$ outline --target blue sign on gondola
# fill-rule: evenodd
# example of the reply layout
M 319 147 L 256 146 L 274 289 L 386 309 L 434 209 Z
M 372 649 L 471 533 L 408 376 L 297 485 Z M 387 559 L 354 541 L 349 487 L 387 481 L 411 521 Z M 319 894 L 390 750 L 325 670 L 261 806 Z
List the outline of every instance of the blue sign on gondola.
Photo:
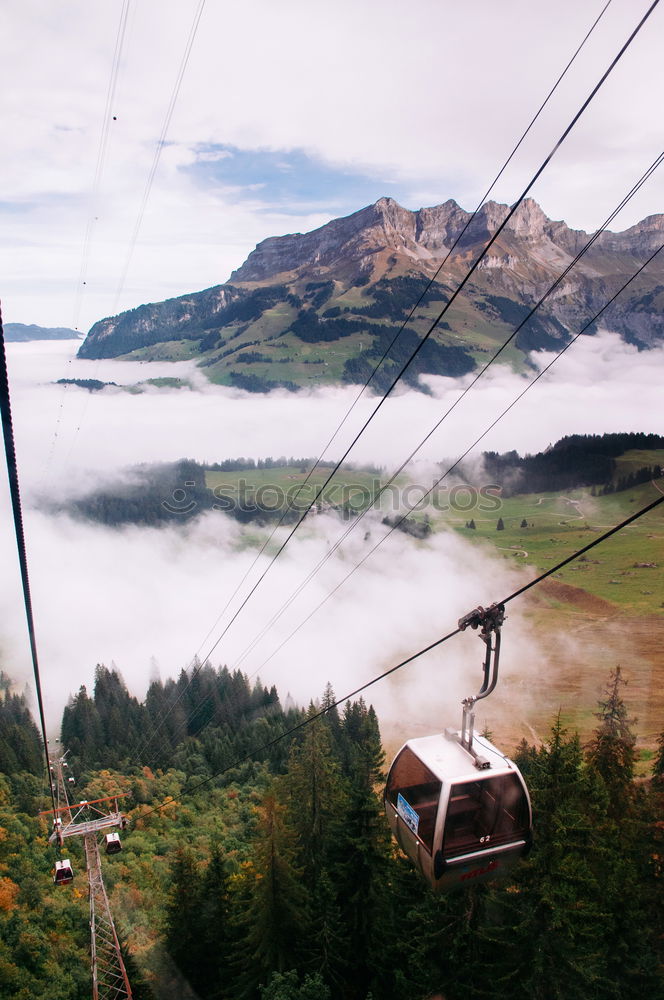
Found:
M 418 833 L 419 819 L 419 815 L 410 805 L 400 792 L 397 798 L 397 812 L 415 835 Z

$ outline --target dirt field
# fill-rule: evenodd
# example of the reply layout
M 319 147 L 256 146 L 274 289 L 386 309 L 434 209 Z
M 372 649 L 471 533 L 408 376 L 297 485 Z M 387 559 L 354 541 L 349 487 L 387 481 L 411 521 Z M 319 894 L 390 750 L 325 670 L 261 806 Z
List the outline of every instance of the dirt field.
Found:
M 594 713 L 610 671 L 619 665 L 627 683 L 622 692 L 637 736 L 637 745 L 644 757 L 642 771 L 647 772 L 649 752 L 654 751 L 658 734 L 664 731 L 664 614 L 636 615 L 574 586 L 552 580 L 538 588 L 537 595 L 529 598 L 527 618 L 534 634 L 539 636 L 540 660 L 515 664 L 510 652 L 508 624 L 504 627 L 503 661 L 509 665 L 492 696 L 477 706 L 477 725 L 480 730 L 487 722 L 496 742 L 510 752 L 524 736 L 530 743 L 539 743 L 546 738 L 559 710 L 565 727 L 578 731 L 583 742 L 589 737 L 597 722 Z M 415 733 L 398 724 L 385 728 L 383 734 L 388 757 L 409 737 L 424 735 L 430 722 L 430 733 L 440 729 L 441 706 L 432 706 L 430 719 L 424 719 Z M 460 726 L 460 706 L 457 718 L 451 719 L 449 724 Z

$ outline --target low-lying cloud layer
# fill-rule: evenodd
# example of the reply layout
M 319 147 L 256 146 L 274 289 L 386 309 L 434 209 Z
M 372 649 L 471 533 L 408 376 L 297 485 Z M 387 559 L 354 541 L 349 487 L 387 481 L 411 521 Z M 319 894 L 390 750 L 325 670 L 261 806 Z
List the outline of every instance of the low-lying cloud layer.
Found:
M 256 549 L 243 546 L 242 528 L 221 514 L 208 514 L 184 528 L 115 530 L 31 511 L 27 520 L 34 600 L 44 693 L 50 723 L 55 724 L 67 696 L 85 682 L 90 687 L 96 662 L 117 663 L 133 693 L 143 695 L 157 663 L 164 678 L 189 665 L 195 653 L 205 656 L 229 619 L 230 610 L 205 640 L 217 617 L 255 557 Z M 441 534 L 422 546 L 396 532 L 277 656 L 265 660 L 387 530 L 373 515 L 325 567 L 265 638 L 242 662 L 240 668 L 305 704 L 320 695 L 329 679 L 340 697 L 454 628 L 458 617 L 480 603 L 486 604 L 507 594 L 523 576 L 451 534 Z M 397 682 L 398 702 L 393 702 L 394 683 L 378 685 L 366 695 L 387 718 L 416 719 L 431 698 L 457 722 L 459 700 L 479 686 L 482 651 L 478 640 L 457 638 L 408 670 L 409 683 Z M 262 628 L 342 530 L 337 518 L 321 516 L 286 550 L 210 658 L 233 667 Z M 17 577 L 2 594 L 3 660 L 8 673 L 28 677 L 26 638 Z M 517 617 L 510 625 L 510 641 L 526 641 Z M 12 565 L 11 538 L 3 534 L 3 564 Z M 241 592 L 245 593 L 268 563 L 263 556 Z
M 193 364 L 72 361 L 72 343 L 9 344 L 9 362 L 21 472 L 24 491 L 81 492 L 81 477 L 111 475 L 134 464 L 190 458 L 210 463 L 232 457 L 317 456 L 355 400 L 359 386 L 257 395 L 207 384 Z M 641 352 L 610 332 L 579 340 L 478 446 L 478 450 L 537 452 L 567 434 L 621 431 L 661 431 L 661 374 L 664 369 L 664 348 Z M 434 395 L 405 391 L 391 397 L 349 456 L 349 460 L 396 468 L 459 397 L 469 379 L 426 377 Z M 507 366 L 493 365 L 417 455 L 428 464 L 461 455 L 523 389 L 532 376 L 515 375 Z M 137 396 L 112 387 L 93 394 L 77 387 L 51 384 L 60 378 L 91 378 L 129 384 L 163 375 L 187 375 L 197 390 L 149 388 Z M 378 398 L 364 394 L 325 457 L 338 459 L 375 407 Z M 548 363 L 551 356 L 543 351 L 531 357 L 538 370 Z
M 144 694 L 155 657 L 165 678 L 207 652 L 227 618 L 204 640 L 265 537 L 264 529 L 245 529 L 216 511 L 182 527 L 112 529 L 47 514 L 33 507 L 36 496 L 62 497 L 84 491 L 136 463 L 191 458 L 210 461 L 239 456 L 317 455 L 357 393 L 355 388 L 256 396 L 199 383 L 195 390 L 150 390 L 136 396 L 115 388 L 94 394 L 51 384 L 59 377 L 94 377 L 122 383 L 174 372 L 174 367 L 111 362 L 67 362 L 68 344 L 26 344 L 9 346 L 17 451 L 26 507 L 26 528 L 38 639 L 49 722 L 54 727 L 65 700 L 82 683 L 90 684 L 96 662 L 117 663 L 132 691 Z M 340 696 L 449 631 L 463 612 L 506 596 L 525 575 L 500 557 L 488 555 L 453 534 L 441 533 L 420 544 L 396 532 L 303 630 L 267 663 L 270 654 L 386 531 L 377 514 L 369 515 L 262 643 L 242 662 L 242 668 L 304 703 L 318 696 L 329 679 Z M 482 444 L 481 449 L 537 451 L 565 434 L 613 431 L 661 431 L 661 374 L 664 369 L 664 349 L 640 353 L 611 334 L 581 339 Z M 405 725 L 440 714 L 440 726 L 457 720 L 459 699 L 477 685 L 482 651 L 476 637 L 458 637 L 396 677 L 367 693 L 384 716 Z M 212 656 L 212 662 L 234 665 L 268 619 L 347 527 L 332 516 L 322 515 L 300 530 Z M 387 403 L 351 458 L 395 468 L 462 391 L 464 380 L 430 378 L 433 397 L 407 391 Z M 447 456 L 455 459 L 523 388 L 524 378 L 496 365 L 429 442 L 413 477 Z M 1 595 L 3 668 L 23 682 L 31 677 L 13 536 L 7 515 L 0 540 L 4 569 Z M 515 607 L 510 614 L 506 678 L 517 663 L 532 664 L 541 654 Z M 377 400 L 362 398 L 341 437 L 348 441 Z M 0 505 L 8 516 L 7 487 L 3 479 Z M 264 556 L 245 587 L 266 564 Z

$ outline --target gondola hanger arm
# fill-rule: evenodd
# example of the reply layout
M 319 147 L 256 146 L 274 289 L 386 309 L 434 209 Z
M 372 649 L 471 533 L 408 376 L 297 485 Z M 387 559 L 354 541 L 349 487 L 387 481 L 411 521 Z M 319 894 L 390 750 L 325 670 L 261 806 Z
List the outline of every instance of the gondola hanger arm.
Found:
M 463 700 L 462 728 L 459 740 L 464 749 L 473 757 L 476 767 L 483 769 L 489 766 L 488 760 L 477 754 L 473 746 L 474 722 L 474 705 L 478 700 L 488 697 L 497 685 L 501 638 L 501 628 L 506 616 L 504 604 L 495 603 L 486 608 L 479 606 L 458 620 L 459 631 L 464 631 L 469 627 L 480 630 L 479 636 L 485 644 L 486 648 L 483 666 L 483 681 L 478 693 Z

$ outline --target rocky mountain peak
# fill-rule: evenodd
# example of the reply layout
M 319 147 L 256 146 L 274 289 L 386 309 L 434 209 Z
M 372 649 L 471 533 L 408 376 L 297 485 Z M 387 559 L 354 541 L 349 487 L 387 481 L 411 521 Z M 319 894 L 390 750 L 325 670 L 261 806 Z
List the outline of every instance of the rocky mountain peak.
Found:
M 440 205 L 412 211 L 404 208 L 391 197 L 382 197 L 373 204 L 344 218 L 336 219 L 309 233 L 273 237 L 261 242 L 240 268 L 233 272 L 229 280 L 235 284 L 268 280 L 306 266 L 317 269 L 336 266 L 341 262 L 365 265 L 371 255 L 383 250 L 395 250 L 422 261 L 439 259 L 447 252 L 471 217 L 452 198 Z M 541 238 L 551 223 L 536 201 L 529 198 L 524 201 L 506 227 L 507 231 L 518 238 L 535 241 Z M 503 221 L 509 210 L 508 206 L 490 200 L 482 206 L 464 238 L 459 250 L 491 236 Z
M 199 352 L 200 364 L 225 383 L 252 388 L 311 384 L 311 379 L 331 379 L 326 349 L 331 342 L 335 359 L 344 358 L 343 380 L 360 382 L 433 275 L 437 278 L 429 294 L 436 307 L 461 280 L 509 214 L 509 206 L 490 200 L 473 217 L 453 200 L 412 212 L 388 196 L 346 217 L 333 220 L 313 231 L 263 239 L 226 284 L 161 303 L 151 304 L 97 323 L 80 349 L 80 357 L 116 357 L 140 349 L 173 359 Z M 588 235 L 549 218 L 531 197 L 520 204 L 486 254 L 438 331 L 435 345 L 421 353 L 423 372 L 457 375 L 469 371 L 486 344 L 507 335 L 587 243 Z M 587 323 L 590 315 L 606 305 L 608 292 L 663 243 L 664 216 L 655 214 L 621 233 L 604 232 L 519 334 L 515 346 L 520 350 L 554 349 Z M 602 318 L 632 343 L 653 347 L 664 339 L 664 255 L 660 255 Z M 425 316 L 413 320 L 412 338 L 425 329 Z M 437 275 L 441 262 L 449 256 L 443 276 Z

